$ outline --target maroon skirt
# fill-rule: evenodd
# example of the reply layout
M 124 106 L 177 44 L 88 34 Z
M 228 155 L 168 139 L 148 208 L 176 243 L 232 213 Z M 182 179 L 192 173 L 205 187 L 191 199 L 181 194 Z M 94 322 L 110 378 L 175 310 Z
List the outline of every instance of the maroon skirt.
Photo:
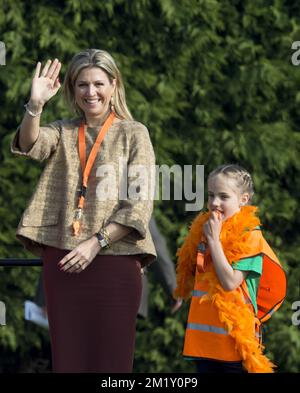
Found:
M 57 264 L 69 251 L 62 250 L 47 246 L 43 258 L 43 275 L 50 334 L 52 354 L 53 372 L 68 372 L 127 373 L 132 371 L 135 343 L 136 320 L 141 294 L 141 266 L 137 256 L 97 256 L 91 264 L 81 273 L 68 273 L 60 271 Z

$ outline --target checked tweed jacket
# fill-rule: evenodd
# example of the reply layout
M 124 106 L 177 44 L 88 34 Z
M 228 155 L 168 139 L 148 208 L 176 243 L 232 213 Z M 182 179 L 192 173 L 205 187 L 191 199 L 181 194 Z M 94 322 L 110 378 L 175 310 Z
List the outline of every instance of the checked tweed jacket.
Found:
M 76 237 L 72 236 L 72 223 L 78 199 L 82 178 L 82 171 L 78 151 L 78 130 L 80 119 L 58 120 L 40 128 L 38 139 L 28 152 L 21 152 L 18 143 L 18 129 L 11 145 L 12 153 L 41 161 L 46 160 L 46 164 L 35 190 L 17 228 L 17 237 L 27 249 L 36 255 L 41 256 L 44 244 L 62 249 L 71 250 L 81 242 L 89 238 L 101 229 L 103 225 L 113 222 L 134 228 L 130 234 L 113 244 L 109 249 L 101 250 L 98 254 L 119 255 L 134 255 L 139 254 L 142 258 L 142 267 L 154 261 L 156 255 L 154 245 L 149 230 L 149 223 L 153 207 L 153 188 L 151 172 L 155 167 L 155 157 L 147 128 L 139 122 L 124 120 L 113 124 L 104 138 L 94 164 L 89 178 L 85 202 L 81 233 Z M 146 197 L 138 198 L 127 197 L 127 190 L 141 187 L 136 185 L 139 168 L 142 168 L 144 183 L 142 190 L 147 190 Z M 87 158 L 99 131 L 95 128 L 87 128 L 86 135 Z M 120 186 L 125 183 L 126 189 L 124 198 L 124 187 Z M 104 193 L 110 197 L 98 197 Z M 120 198 L 120 187 L 123 196 Z

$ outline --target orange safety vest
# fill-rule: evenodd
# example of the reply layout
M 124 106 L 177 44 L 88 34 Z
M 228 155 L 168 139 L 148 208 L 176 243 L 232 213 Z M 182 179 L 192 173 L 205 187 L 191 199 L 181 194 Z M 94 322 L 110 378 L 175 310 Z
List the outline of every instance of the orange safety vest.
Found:
M 203 239 L 202 227 L 209 217 L 209 213 L 199 215 L 195 220 L 185 243 L 178 253 L 179 257 L 177 285 L 175 295 L 186 298 L 191 285 L 191 275 L 194 270 L 194 285 L 186 329 L 183 354 L 186 356 L 212 359 L 224 361 L 242 361 L 249 372 L 272 372 L 273 365 L 259 351 L 256 355 L 261 362 L 258 366 L 254 355 L 249 361 L 246 339 L 242 337 L 245 333 L 243 326 L 244 320 L 251 324 L 250 337 L 248 328 L 248 337 L 253 340 L 251 349 L 261 347 L 258 338 L 261 323 L 269 319 L 272 313 L 278 309 L 284 300 L 286 292 L 286 277 L 278 259 L 262 235 L 261 231 L 254 228 L 260 221 L 254 215 L 256 208 L 251 206 L 241 208 L 241 212 L 231 219 L 226 220 L 223 224 L 220 238 L 229 263 L 236 262 L 241 259 L 262 255 L 263 259 L 263 267 L 258 289 L 257 300 L 258 314 L 255 316 L 245 279 L 240 287 L 233 291 L 224 291 L 216 277 L 209 251 L 204 255 L 204 263 L 197 268 L 197 243 Z M 224 249 L 226 244 L 234 249 L 235 242 L 239 250 L 234 257 L 234 253 Z M 235 226 L 239 227 L 240 233 L 229 235 Z M 241 236 L 242 228 L 244 233 L 250 230 L 242 240 Z M 236 319 L 231 319 L 231 313 Z M 239 332 L 239 323 L 241 328 Z
M 201 298 L 208 293 L 208 283 L 199 281 L 199 273 L 197 270 L 195 285 L 192 295 L 185 335 L 183 354 L 184 356 L 193 357 L 205 358 L 226 361 L 241 361 L 242 357 L 235 348 L 234 338 L 230 336 L 224 324 L 220 320 L 217 307 L 211 302 L 200 302 Z M 211 263 L 206 271 L 211 271 L 212 267 Z

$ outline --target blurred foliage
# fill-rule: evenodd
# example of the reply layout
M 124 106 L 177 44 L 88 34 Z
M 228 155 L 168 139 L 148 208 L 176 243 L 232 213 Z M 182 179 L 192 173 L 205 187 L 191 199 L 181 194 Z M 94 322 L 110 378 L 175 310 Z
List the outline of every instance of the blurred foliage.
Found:
M 298 328 L 291 324 L 292 303 L 300 298 L 299 289 L 300 268 L 297 262 L 300 246 L 298 203 L 300 195 L 299 157 L 300 127 L 299 87 L 300 81 L 300 68 L 291 64 L 292 42 L 300 39 L 300 3 L 286 0 L 137 0 L 130 1 L 122 0 L 83 1 L 77 0 L 27 2 L 23 0 L 0 0 L 0 40 L 7 44 L 6 66 L 0 66 L 0 132 L 1 138 L 0 165 L 0 257 L 30 257 L 14 238 L 15 229 L 28 200 L 34 189 L 42 166 L 27 159 L 13 157 L 9 150 L 9 144 L 23 115 L 23 106 L 29 97 L 31 76 L 37 60 L 44 62 L 49 58 L 59 58 L 63 63 L 62 76 L 71 57 L 77 52 L 88 47 L 108 50 L 117 61 L 124 78 L 129 106 L 136 119 L 148 126 L 155 149 L 158 164 L 204 164 L 206 175 L 217 165 L 234 161 L 244 166 L 253 174 L 256 190 L 255 203 L 259 205 L 266 236 L 283 262 L 289 279 L 288 293 L 286 303 L 267 325 L 266 350 L 278 365 L 280 371 L 300 372 L 300 337 Z M 0 298 L 7 304 L 7 326 L 0 329 L 0 370 L 31 370 L 32 356 L 39 356 L 49 345 L 47 333 L 39 328 L 26 325 L 23 319 L 23 301 L 34 296 L 39 268 L 0 268 Z M 174 317 L 169 314 L 162 289 L 153 281 L 150 299 L 151 316 L 147 321 L 138 321 L 135 370 L 144 372 L 193 371 L 193 365 L 181 359 L 181 353 L 187 309 L 187 305 Z M 157 201 L 155 215 L 174 256 L 195 213 L 185 212 L 183 201 Z M 45 108 L 42 119 L 43 123 L 70 115 L 59 94 Z

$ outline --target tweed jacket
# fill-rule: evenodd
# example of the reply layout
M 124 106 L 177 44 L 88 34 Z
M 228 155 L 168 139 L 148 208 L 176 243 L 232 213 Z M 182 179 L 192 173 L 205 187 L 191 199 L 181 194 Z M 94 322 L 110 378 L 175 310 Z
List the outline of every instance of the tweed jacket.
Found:
M 19 129 L 12 142 L 11 147 L 12 153 L 29 157 L 38 161 L 48 160 L 35 190 L 17 228 L 17 237 L 27 249 L 36 255 L 41 256 L 45 245 L 56 247 L 61 249 L 72 250 L 81 242 L 89 238 L 110 222 L 116 222 L 134 229 L 127 236 L 116 242 L 108 249 L 100 250 L 99 254 L 116 255 L 140 255 L 143 267 L 152 262 L 156 255 L 155 249 L 149 229 L 149 222 L 153 207 L 153 182 L 147 180 L 153 179 L 153 168 L 155 168 L 155 157 L 147 128 L 139 122 L 124 120 L 113 124 L 104 138 L 89 177 L 83 212 L 82 228 L 78 236 L 72 236 L 72 224 L 79 197 L 79 190 L 82 183 L 82 171 L 78 151 L 78 129 L 81 119 L 58 120 L 40 128 L 38 139 L 28 152 L 22 152 L 18 144 Z M 98 128 L 87 128 L 86 133 L 87 158 L 97 136 Z M 146 178 L 143 182 L 139 181 L 139 167 Z

